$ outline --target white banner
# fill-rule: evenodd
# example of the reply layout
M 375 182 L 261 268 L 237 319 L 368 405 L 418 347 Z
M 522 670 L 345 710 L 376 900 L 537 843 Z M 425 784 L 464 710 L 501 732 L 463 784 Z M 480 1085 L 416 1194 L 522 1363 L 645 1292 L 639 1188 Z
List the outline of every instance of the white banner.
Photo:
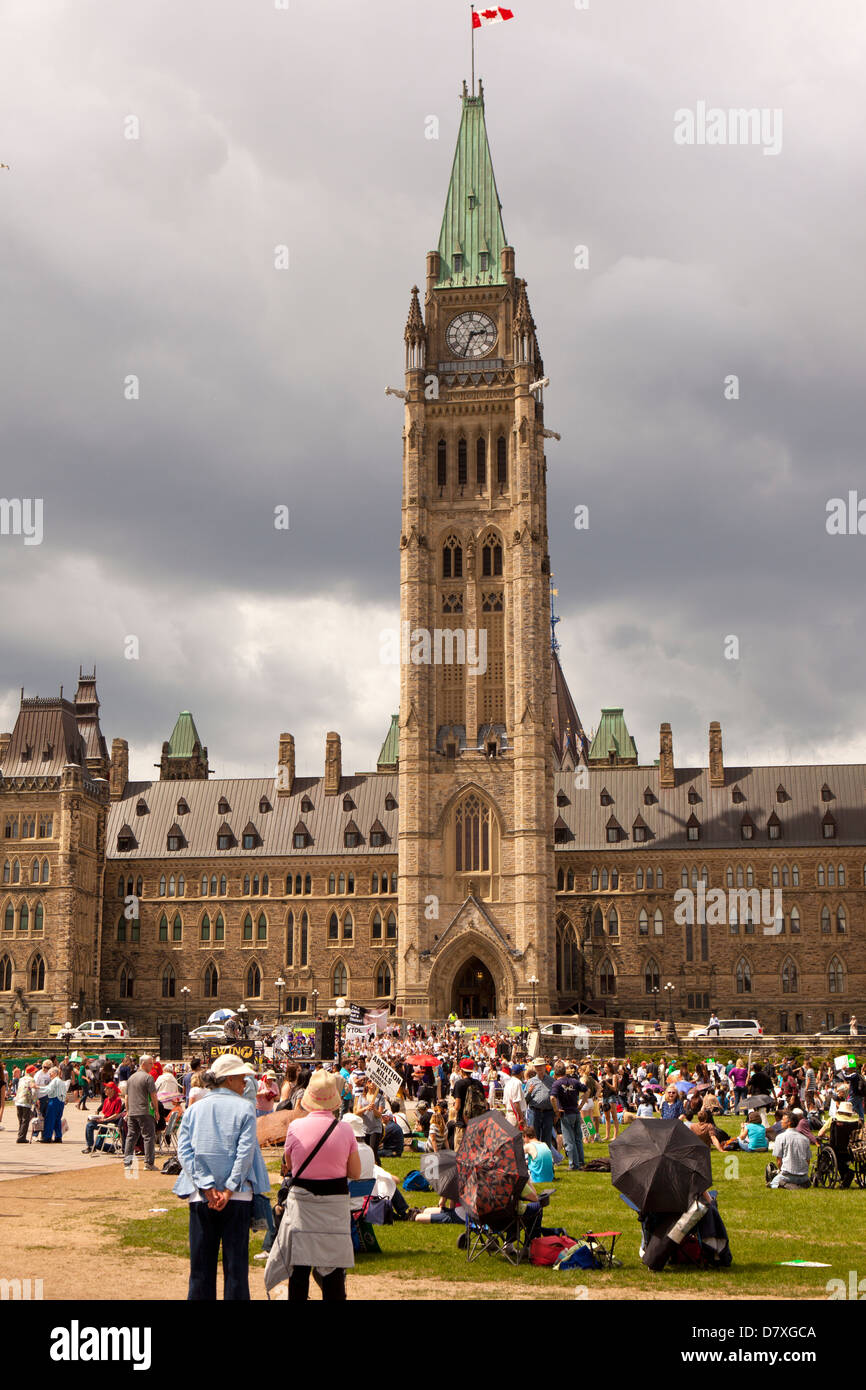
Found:
M 366 1069 L 367 1076 L 373 1079 L 389 1099 L 393 1101 L 397 1096 L 404 1083 L 404 1079 L 392 1066 L 379 1056 L 373 1056 L 367 1060 Z

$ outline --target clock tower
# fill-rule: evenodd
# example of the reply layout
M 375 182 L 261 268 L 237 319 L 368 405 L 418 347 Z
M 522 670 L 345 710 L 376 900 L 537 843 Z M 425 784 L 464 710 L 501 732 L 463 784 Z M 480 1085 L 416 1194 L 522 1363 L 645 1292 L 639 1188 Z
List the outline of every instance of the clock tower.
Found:
M 423 312 L 417 287 L 412 292 L 407 322 L 401 554 L 401 680 L 399 770 L 399 931 L 397 1003 L 405 1017 L 442 1018 L 449 1014 L 516 1022 L 518 1001 L 547 1013 L 553 1004 L 555 913 L 552 695 L 555 685 L 549 621 L 549 572 L 541 358 L 525 282 L 516 275 L 515 253 L 506 238 L 487 136 L 483 89 L 471 95 L 463 85 L 461 122 L 438 246 L 428 254 Z

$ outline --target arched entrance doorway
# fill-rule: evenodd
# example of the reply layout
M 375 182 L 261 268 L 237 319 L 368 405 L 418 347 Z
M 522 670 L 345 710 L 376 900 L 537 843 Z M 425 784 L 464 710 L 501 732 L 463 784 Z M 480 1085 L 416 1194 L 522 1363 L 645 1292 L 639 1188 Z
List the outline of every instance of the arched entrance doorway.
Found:
M 459 1018 L 496 1018 L 496 991 L 494 981 L 490 971 L 478 957 L 471 957 L 459 972 L 455 980 L 453 990 L 452 1008 Z

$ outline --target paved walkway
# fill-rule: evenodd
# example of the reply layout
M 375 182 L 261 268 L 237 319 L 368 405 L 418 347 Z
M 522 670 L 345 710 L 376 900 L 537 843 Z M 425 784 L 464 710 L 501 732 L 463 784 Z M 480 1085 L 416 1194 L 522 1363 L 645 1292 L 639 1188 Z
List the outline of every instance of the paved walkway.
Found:
M 36 1141 L 19 1145 L 17 1141 L 18 1124 L 16 1108 L 7 1104 L 2 1117 L 3 1128 L 0 1132 L 0 1181 L 41 1175 L 120 1163 L 119 1158 L 100 1154 L 92 1156 L 83 1153 L 86 1119 L 96 1114 L 98 1102 L 90 1101 L 87 1113 L 78 1110 L 75 1103 L 66 1105 L 64 1115 L 69 1127 L 61 1144 Z

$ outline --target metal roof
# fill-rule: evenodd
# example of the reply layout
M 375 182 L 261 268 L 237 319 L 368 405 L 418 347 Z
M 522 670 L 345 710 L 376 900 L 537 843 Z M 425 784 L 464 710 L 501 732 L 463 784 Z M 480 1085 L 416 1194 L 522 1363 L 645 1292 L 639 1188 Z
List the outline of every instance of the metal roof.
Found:
M 35 698 L 22 698 L 9 749 L 2 766 L 3 777 L 59 777 L 68 763 L 86 766 L 87 748 L 79 728 L 77 712 L 73 703 L 60 697 Z
M 556 845 L 557 851 L 589 850 L 644 853 L 675 848 L 690 858 L 699 858 L 703 848 L 730 847 L 745 856 L 752 849 L 771 847 L 782 858 L 795 846 L 824 846 L 830 858 L 835 846 L 866 845 L 866 765 L 781 766 L 725 768 L 725 786 L 710 787 L 708 769 L 676 768 L 674 788 L 660 787 L 658 766 L 618 767 L 608 766 L 555 774 L 555 792 L 565 794 L 569 802 L 556 808 L 575 838 Z M 606 828 L 612 816 L 625 834 L 618 842 L 607 842 Z M 647 840 L 634 842 L 631 829 L 639 816 L 648 828 Z M 769 840 L 766 822 L 775 813 L 782 829 L 779 840 Z M 739 830 L 746 814 L 756 826 L 753 840 L 743 840 Z M 824 839 L 823 822 L 829 810 L 836 823 L 836 838 Z M 700 823 L 700 839 L 688 841 L 685 828 L 692 815 Z M 825 802 L 821 792 L 826 783 L 834 798 Z M 648 787 L 655 800 L 647 806 L 643 793 Z M 777 800 L 777 790 L 781 785 L 788 799 Z M 600 800 L 603 787 L 609 793 L 606 805 Z M 733 800 L 735 786 L 745 799 Z M 689 801 L 689 789 L 694 789 L 698 800 Z
M 394 856 L 397 850 L 398 809 L 386 809 L 386 797 L 397 797 L 398 777 L 393 773 L 342 777 L 338 795 L 325 795 L 323 778 L 296 778 L 291 796 L 278 796 L 273 778 L 162 781 L 129 783 L 122 798 L 112 803 L 108 813 L 107 858 L 183 860 L 200 858 L 265 859 L 274 856 Z M 132 829 L 138 847 L 122 854 L 117 848 L 117 836 L 125 823 Z M 293 849 L 293 831 L 300 820 L 307 827 L 312 843 L 303 849 Z M 351 819 L 359 826 L 362 841 L 356 848 L 345 848 L 344 830 Z M 243 830 L 252 821 L 262 842 L 251 850 L 241 849 Z M 217 834 L 224 821 L 231 828 L 236 844 L 225 850 L 217 849 Z M 181 850 L 167 850 L 167 834 L 176 821 L 186 842 Z M 370 829 L 378 818 L 387 836 L 385 846 L 374 847 L 369 843 Z M 343 810 L 343 799 L 349 793 L 355 809 Z M 147 804 L 147 814 L 138 815 L 136 808 L 140 799 Z M 184 800 L 189 807 L 188 813 L 178 815 L 178 802 Z M 272 810 L 260 811 L 259 804 L 264 797 Z M 305 797 L 312 803 L 313 810 L 300 809 Z M 224 797 L 230 809 L 225 813 L 218 808 Z
M 195 725 L 194 719 L 189 711 L 182 711 L 179 715 L 169 740 L 169 751 L 168 756 L 174 758 L 187 758 L 192 756 L 196 742 L 202 750 L 203 745 Z
M 378 756 L 377 765 L 380 769 L 386 767 L 395 767 L 398 761 L 399 751 L 399 714 L 394 714 L 391 719 L 391 723 L 388 733 Z

